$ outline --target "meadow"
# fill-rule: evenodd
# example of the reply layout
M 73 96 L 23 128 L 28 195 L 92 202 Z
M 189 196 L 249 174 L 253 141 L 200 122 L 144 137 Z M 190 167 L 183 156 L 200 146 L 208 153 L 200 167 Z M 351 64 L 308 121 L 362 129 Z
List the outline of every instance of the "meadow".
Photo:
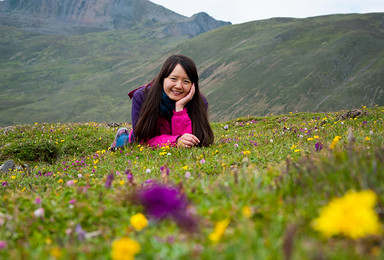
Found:
M 286 259 L 383 259 L 384 177 L 384 107 L 371 107 L 362 107 L 359 115 L 346 115 L 346 111 L 322 113 L 291 113 L 258 117 L 243 117 L 220 123 L 212 123 L 215 136 L 215 144 L 205 148 L 179 149 L 167 146 L 156 149 L 137 144 L 115 151 L 109 149 L 117 129 L 105 123 L 38 123 L 0 128 L 0 163 L 13 158 L 17 167 L 12 171 L 0 173 L 0 259 Z

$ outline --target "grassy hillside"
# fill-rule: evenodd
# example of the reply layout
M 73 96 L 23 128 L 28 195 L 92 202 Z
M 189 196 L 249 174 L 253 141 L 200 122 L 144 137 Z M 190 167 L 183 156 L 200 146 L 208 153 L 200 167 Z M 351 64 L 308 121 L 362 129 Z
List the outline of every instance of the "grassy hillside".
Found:
M 128 91 L 146 83 L 155 76 L 164 59 L 171 53 L 181 53 L 191 56 L 197 63 L 201 77 L 201 86 L 210 103 L 210 118 L 214 121 L 230 120 L 239 116 L 277 114 L 299 111 L 334 111 L 367 105 L 384 104 L 384 28 L 384 14 L 375 14 L 353 15 L 336 15 L 303 19 L 278 18 L 222 27 L 188 40 L 184 38 L 164 38 L 157 30 L 141 29 L 90 33 L 80 36 L 63 36 L 39 35 L 0 25 L 1 38 L 0 43 L 0 125 L 40 122 L 60 122 L 109 121 L 126 122 L 130 120 L 130 105 L 126 95 Z
M 254 117 L 243 117 L 225 122 L 212 124 L 216 141 L 211 147 L 186 149 L 167 147 L 157 149 L 136 145 L 114 152 L 108 150 L 116 129 L 100 123 L 71 123 L 19 125 L 0 129 L 0 163 L 12 157 L 19 168 L 7 173 L 0 173 L 0 259 L 106 259 L 123 253 L 135 255 L 138 259 L 382 259 L 383 255 L 384 149 L 384 107 L 363 108 L 360 116 L 340 118 L 346 111 L 334 113 L 289 113 L 278 116 Z M 141 193 L 150 191 L 156 194 L 156 204 L 149 204 L 142 200 Z M 154 205 L 165 214 L 165 219 L 156 219 L 151 213 Z M 330 214 L 326 214 L 329 205 L 337 205 Z M 329 223 L 322 228 L 315 228 L 318 222 Z M 183 212 L 175 211 L 176 204 Z M 188 199 L 188 208 L 183 204 Z
M 177 48 L 177 52 L 186 53 L 196 59 L 202 71 L 203 85 L 210 101 L 212 118 L 217 119 L 229 119 L 242 115 L 258 115 L 287 113 L 291 111 L 335 111 L 363 105 L 384 104 L 384 26 L 384 14 L 371 14 L 369 15 L 336 15 L 303 19 L 288 19 L 280 18 L 225 27 L 202 35 L 183 44 Z

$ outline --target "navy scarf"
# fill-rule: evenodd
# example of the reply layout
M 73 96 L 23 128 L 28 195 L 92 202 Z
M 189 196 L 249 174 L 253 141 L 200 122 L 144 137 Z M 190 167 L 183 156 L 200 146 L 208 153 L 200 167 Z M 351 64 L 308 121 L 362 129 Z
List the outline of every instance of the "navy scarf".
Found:
M 166 93 L 162 90 L 160 106 L 160 115 L 166 118 L 170 121 L 173 115 L 173 111 L 175 108 L 175 101 L 169 98 Z

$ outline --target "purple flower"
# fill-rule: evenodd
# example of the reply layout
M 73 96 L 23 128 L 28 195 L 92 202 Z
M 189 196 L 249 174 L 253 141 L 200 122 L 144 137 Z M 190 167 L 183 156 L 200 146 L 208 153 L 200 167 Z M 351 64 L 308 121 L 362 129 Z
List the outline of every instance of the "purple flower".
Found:
M 8 182 L 4 181 L 6 182 L 2 182 L 2 186 L 4 187 L 9 186 Z
M 162 176 L 166 176 L 164 175 L 168 176 L 170 172 L 170 171 L 166 164 L 162 166 L 161 165 L 160 170 L 162 174 Z
M 201 159 L 200 162 L 200 164 L 205 164 L 206 160 L 205 162 L 205 159 Z
M 42 201 L 40 197 L 37 197 L 35 200 L 35 204 L 39 205 L 39 203 L 40 205 Z
M 0 240 L 0 249 L 3 249 L 7 247 L 7 242 L 6 241 Z
M 194 231 L 197 227 L 197 222 L 195 218 L 189 213 L 187 209 L 188 204 L 186 197 L 182 194 L 181 194 L 177 188 L 171 186 L 154 183 L 137 192 L 134 197 L 135 201 L 139 202 L 144 208 L 148 216 L 157 220 L 162 220 L 166 218 L 170 218 L 174 220 L 180 227 L 188 231 Z
M 105 183 L 105 188 L 111 188 L 112 182 L 114 178 L 114 175 L 112 174 L 108 174 L 110 175 L 107 175 Z
M 74 204 L 78 201 L 75 199 L 71 199 L 69 202 L 69 204 Z
M 82 228 L 80 224 L 77 224 L 75 228 L 75 231 L 78 236 L 78 240 L 84 240 L 86 237 L 86 233 Z
M 322 150 L 323 146 L 323 144 L 319 142 L 318 141 L 315 145 L 316 152 Z

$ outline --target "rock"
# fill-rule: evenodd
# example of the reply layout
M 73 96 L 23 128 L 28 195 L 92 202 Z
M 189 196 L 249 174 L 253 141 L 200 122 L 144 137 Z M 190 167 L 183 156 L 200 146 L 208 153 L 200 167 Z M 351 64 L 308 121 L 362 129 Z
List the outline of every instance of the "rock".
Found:
M 356 109 L 352 110 L 351 110 L 345 113 L 344 113 L 337 117 L 337 119 L 342 120 L 344 120 L 350 118 L 355 118 L 360 116 L 364 116 L 368 115 L 368 112 L 363 111 Z
M 14 168 L 15 164 L 16 163 L 12 160 L 10 160 L 6 161 L 3 165 L 0 166 L 0 172 L 4 172 L 6 173 Z

